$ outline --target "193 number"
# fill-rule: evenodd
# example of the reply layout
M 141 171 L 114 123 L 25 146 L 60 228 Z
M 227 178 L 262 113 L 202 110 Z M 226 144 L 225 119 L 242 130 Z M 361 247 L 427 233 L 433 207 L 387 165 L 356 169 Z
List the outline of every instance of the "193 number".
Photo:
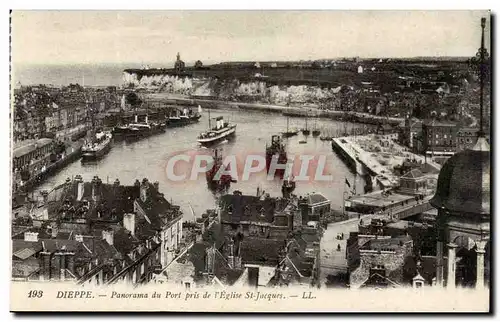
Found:
M 43 291 L 39 290 L 33 290 L 29 292 L 28 295 L 29 298 L 41 298 L 43 295 Z

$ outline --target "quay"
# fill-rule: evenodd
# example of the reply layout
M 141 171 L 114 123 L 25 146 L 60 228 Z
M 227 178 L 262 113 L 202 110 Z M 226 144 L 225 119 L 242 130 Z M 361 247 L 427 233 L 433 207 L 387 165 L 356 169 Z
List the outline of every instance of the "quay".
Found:
M 406 151 L 403 147 L 396 143 L 397 134 L 391 134 L 381 135 L 371 134 L 369 135 L 333 138 L 332 143 L 332 149 L 342 158 L 352 171 L 362 176 L 369 175 L 374 178 L 373 182 L 377 184 L 380 189 L 385 189 L 397 186 L 399 182 L 399 177 L 393 170 L 395 166 L 400 166 L 406 160 L 413 160 L 423 165 L 424 164 L 435 172 L 439 171 L 440 165 L 430 160 L 426 160 L 425 157 Z
M 394 117 L 385 117 L 374 115 L 367 113 L 338 111 L 336 110 L 329 110 L 321 109 L 316 106 L 287 106 L 267 104 L 223 101 L 219 100 L 196 97 L 198 98 L 182 97 L 177 95 L 173 95 L 154 93 L 149 93 L 148 98 L 154 101 L 162 102 L 181 106 L 186 105 L 194 106 L 201 105 L 211 109 L 225 108 L 255 110 L 281 113 L 285 116 L 298 117 L 313 116 L 318 117 L 376 125 L 382 122 L 386 122 L 393 125 L 398 125 L 405 119 Z

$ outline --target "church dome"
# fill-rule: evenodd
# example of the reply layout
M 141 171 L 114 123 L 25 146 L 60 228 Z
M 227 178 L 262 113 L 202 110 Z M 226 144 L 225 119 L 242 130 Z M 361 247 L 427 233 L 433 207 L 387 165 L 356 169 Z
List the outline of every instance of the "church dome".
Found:
M 479 137 L 475 146 L 471 149 L 460 152 L 451 157 L 443 166 L 439 174 L 436 193 L 430 201 L 431 205 L 438 209 L 445 209 L 451 212 L 468 213 L 482 215 L 490 215 L 490 149 L 485 137 Z

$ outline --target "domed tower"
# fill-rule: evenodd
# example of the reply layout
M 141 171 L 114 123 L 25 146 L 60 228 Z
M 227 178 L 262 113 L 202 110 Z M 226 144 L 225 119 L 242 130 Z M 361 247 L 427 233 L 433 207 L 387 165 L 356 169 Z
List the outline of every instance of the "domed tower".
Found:
M 437 225 L 438 234 L 437 251 L 436 279 L 438 285 L 452 288 L 457 285 L 464 286 L 473 286 L 480 288 L 489 280 L 490 230 L 490 148 L 483 131 L 483 113 L 484 45 L 484 29 L 486 20 L 484 17 L 481 21 L 483 35 L 479 55 L 481 59 L 480 118 L 480 127 L 477 142 L 472 149 L 459 152 L 447 160 L 440 171 L 435 196 L 430 200 L 430 204 L 438 210 Z M 444 254 L 444 245 L 447 249 L 447 255 Z

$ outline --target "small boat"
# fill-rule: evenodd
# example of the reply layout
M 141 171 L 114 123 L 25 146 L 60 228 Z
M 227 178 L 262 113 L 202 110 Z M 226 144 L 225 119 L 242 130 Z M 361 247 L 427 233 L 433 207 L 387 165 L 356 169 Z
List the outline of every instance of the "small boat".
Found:
M 316 124 L 316 122 L 314 128 L 312 132 L 313 137 L 316 137 L 320 135 L 321 133 L 321 132 L 318 128 L 317 130 Z
M 237 124 L 231 124 L 227 121 L 224 120 L 222 116 L 218 117 L 214 119 L 216 123 L 215 127 L 211 127 L 211 121 L 209 117 L 209 130 L 201 133 L 198 137 L 197 142 L 202 145 L 207 146 L 215 144 L 230 138 L 235 135 Z
M 308 119 L 306 116 L 305 123 L 305 128 L 304 128 L 301 130 L 303 135 L 308 136 L 310 133 L 310 131 L 307 126 L 307 119 Z
M 96 160 L 101 158 L 108 153 L 111 148 L 112 138 L 112 134 L 109 132 L 101 132 L 96 132 L 95 136 L 82 147 L 82 162 L 90 160 Z
M 282 136 L 285 138 L 291 137 L 297 135 L 299 131 L 295 129 L 289 129 L 289 119 L 287 116 L 287 124 L 286 131 L 284 132 L 282 132 Z
M 308 142 L 305 140 L 301 140 L 297 143 L 301 144 L 305 144 Z

